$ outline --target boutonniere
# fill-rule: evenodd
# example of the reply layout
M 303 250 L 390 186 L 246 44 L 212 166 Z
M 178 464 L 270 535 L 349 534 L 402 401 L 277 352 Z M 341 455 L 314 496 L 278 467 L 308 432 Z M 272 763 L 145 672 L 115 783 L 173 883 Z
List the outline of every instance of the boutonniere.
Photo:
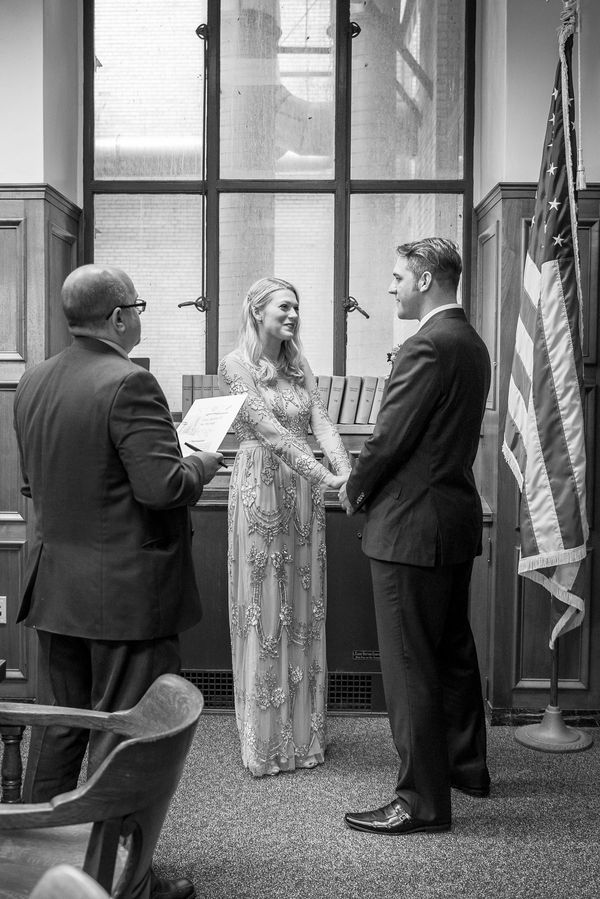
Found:
M 391 366 L 393 364 L 398 352 L 401 348 L 401 344 L 397 344 L 397 345 L 393 347 L 391 351 L 387 353 L 387 359 Z

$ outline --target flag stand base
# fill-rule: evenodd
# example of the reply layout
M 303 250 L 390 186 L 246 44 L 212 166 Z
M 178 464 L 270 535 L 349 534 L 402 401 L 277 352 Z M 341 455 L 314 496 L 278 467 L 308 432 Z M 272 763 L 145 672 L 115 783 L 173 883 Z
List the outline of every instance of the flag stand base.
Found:
M 516 741 L 530 748 L 546 752 L 573 752 L 585 750 L 591 746 L 593 742 L 592 737 L 585 732 L 565 724 L 560 710 L 557 706 L 547 705 L 541 723 L 523 726 L 516 728 L 514 736 Z

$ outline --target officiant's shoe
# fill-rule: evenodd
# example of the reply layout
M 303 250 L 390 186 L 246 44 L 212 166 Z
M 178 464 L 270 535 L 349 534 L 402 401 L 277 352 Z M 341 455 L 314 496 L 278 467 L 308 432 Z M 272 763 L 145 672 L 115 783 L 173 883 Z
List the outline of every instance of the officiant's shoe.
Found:
M 450 830 L 450 822 L 424 822 L 410 815 L 396 798 L 388 804 L 376 810 L 359 813 L 345 813 L 345 822 L 351 828 L 365 832 L 400 835 L 422 832 L 440 832 Z

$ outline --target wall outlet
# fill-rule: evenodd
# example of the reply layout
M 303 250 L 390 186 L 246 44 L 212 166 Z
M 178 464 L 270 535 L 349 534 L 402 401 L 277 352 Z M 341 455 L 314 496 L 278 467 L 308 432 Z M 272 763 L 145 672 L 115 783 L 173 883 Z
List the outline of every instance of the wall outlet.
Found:
M 7 624 L 7 596 L 0 596 L 0 624 Z

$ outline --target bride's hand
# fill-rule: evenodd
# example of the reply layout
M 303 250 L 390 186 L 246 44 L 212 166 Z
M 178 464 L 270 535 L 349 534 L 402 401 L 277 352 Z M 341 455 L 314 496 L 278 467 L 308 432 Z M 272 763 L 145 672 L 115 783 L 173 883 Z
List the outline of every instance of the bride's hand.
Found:
M 336 475 L 330 474 L 325 480 L 326 485 L 332 489 L 339 490 L 346 482 L 348 478 L 348 475 Z

